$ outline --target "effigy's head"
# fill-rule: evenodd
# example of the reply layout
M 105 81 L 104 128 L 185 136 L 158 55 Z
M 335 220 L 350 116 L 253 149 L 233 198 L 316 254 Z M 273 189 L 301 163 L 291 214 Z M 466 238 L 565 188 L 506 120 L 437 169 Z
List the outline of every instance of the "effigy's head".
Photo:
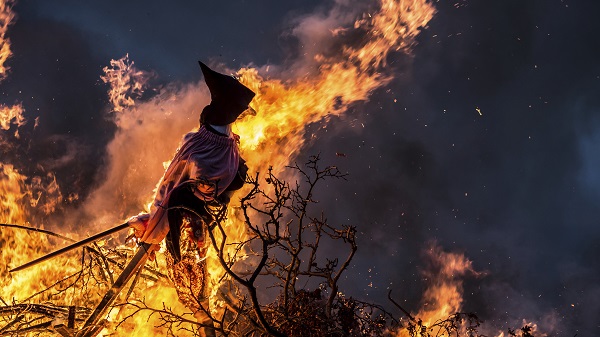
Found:
M 199 60 L 200 66 L 206 83 L 211 95 L 211 103 L 204 108 L 201 115 L 201 123 L 219 126 L 224 126 L 233 123 L 243 111 L 249 109 L 249 104 L 255 96 L 254 92 L 245 86 L 232 76 L 219 73 L 211 69 Z

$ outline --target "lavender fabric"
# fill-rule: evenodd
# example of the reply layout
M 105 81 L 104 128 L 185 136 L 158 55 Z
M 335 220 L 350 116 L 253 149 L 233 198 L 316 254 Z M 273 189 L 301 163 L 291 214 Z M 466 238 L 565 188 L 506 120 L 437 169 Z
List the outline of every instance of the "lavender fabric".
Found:
M 166 171 L 160 183 L 156 194 L 147 228 L 142 238 L 142 242 L 155 243 L 160 243 L 169 231 L 168 218 L 165 211 L 170 193 L 178 186 L 185 183 L 201 181 L 194 191 L 195 196 L 202 200 L 210 201 L 223 192 L 233 180 L 237 172 L 239 162 L 238 135 L 224 136 L 209 131 L 202 125 L 199 131 L 188 133 L 184 138 L 183 142 Z

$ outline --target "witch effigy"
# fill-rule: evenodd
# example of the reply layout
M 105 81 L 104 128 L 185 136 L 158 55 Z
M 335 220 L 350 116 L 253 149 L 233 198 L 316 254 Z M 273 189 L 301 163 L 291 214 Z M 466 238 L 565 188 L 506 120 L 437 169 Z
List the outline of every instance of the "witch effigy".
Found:
M 201 110 L 199 130 L 185 134 L 181 144 L 160 181 L 150 212 L 131 217 L 127 222 L 71 244 L 9 270 L 12 273 L 32 266 L 128 228 L 133 228 L 135 236 L 139 239 L 138 249 L 80 329 L 75 331 L 74 320 L 63 335 L 82 337 L 96 337 L 107 323 L 104 316 L 132 276 L 142 268 L 148 258 L 152 256 L 164 239 L 167 249 L 165 253 L 169 277 L 175 286 L 180 301 L 190 309 L 204 328 L 199 332 L 205 336 L 215 336 L 211 318 L 207 314 L 209 307 L 206 297 L 206 268 L 205 259 L 208 246 L 207 232 L 215 220 L 215 208 L 223 215 L 233 193 L 244 185 L 248 168 L 239 153 L 239 136 L 232 132 L 231 126 L 244 111 L 252 109 L 248 106 L 256 94 L 233 77 L 216 72 L 199 62 L 206 83 L 211 95 L 211 102 Z M 29 230 L 44 231 L 39 229 L 18 226 Z
M 226 206 L 235 190 L 240 189 L 244 185 L 247 169 L 244 160 L 240 157 L 238 145 L 240 137 L 231 131 L 231 126 L 242 112 L 248 109 L 255 93 L 234 78 L 214 71 L 203 63 L 199 62 L 206 83 L 211 95 L 211 102 L 203 110 L 200 117 L 200 126 L 198 130 L 185 135 L 181 144 L 160 182 L 149 214 L 144 213 L 131 218 L 128 222 L 141 242 L 155 245 L 165 240 L 167 249 L 165 253 L 170 277 L 174 284 L 180 300 L 190 309 L 198 313 L 201 304 L 205 311 L 209 304 L 205 301 L 206 273 L 205 258 L 208 240 L 206 240 L 208 227 L 213 220 L 209 210 L 211 206 Z

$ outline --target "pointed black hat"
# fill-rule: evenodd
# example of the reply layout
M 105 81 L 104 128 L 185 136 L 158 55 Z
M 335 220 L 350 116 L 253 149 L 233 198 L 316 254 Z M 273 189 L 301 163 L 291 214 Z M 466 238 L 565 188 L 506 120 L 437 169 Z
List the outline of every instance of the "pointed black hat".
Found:
M 219 126 L 226 125 L 234 122 L 241 113 L 248 108 L 248 105 L 256 94 L 233 77 L 219 73 L 211 69 L 199 60 L 200 66 L 206 83 L 211 94 L 211 103 L 203 109 L 200 122 Z

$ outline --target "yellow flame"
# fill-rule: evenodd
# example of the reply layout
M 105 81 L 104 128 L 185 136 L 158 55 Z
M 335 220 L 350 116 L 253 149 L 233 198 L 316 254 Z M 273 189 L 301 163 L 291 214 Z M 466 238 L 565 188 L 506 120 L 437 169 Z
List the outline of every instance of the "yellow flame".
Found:
M 402 0 L 390 1 L 381 1 L 381 10 L 350 24 L 357 29 L 366 30 L 366 42 L 346 47 L 337 56 L 318 52 L 308 64 L 299 66 L 307 68 L 306 72 L 297 71 L 301 76 L 284 79 L 276 78 L 264 78 L 265 74 L 254 68 L 243 68 L 238 73 L 240 80 L 258 94 L 251 104 L 258 114 L 238 121 L 233 130 L 241 136 L 241 149 L 252 170 L 265 172 L 269 164 L 279 169 L 290 163 L 305 143 L 305 127 L 309 124 L 342 114 L 350 104 L 368 99 L 372 91 L 389 83 L 393 76 L 383 73 L 381 68 L 390 52 L 406 49 L 414 44 L 414 38 L 432 17 L 435 11 L 432 5 L 424 0 L 406 1 Z M 113 194 L 123 196 L 125 200 L 137 200 L 137 206 L 145 205 L 163 171 L 162 163 L 169 158 L 184 133 L 198 125 L 199 110 L 209 101 L 204 84 L 188 86 L 165 92 L 150 102 L 138 104 L 127 94 L 138 71 L 126 59 L 111 62 L 115 72 L 105 71 L 112 87 L 111 98 L 116 111 L 120 111 L 122 120 L 128 118 L 137 123 L 118 123 L 119 129 L 114 140 L 109 146 L 112 162 L 106 183 L 90 197 L 89 212 L 106 209 L 125 217 L 127 211 L 115 212 L 114 205 L 123 203 L 114 200 Z M 224 272 L 216 259 L 214 251 L 209 251 L 207 262 L 212 292 L 212 302 L 216 307 L 219 301 L 216 293 Z M 246 235 L 243 223 L 232 209 L 225 226 L 229 242 L 242 242 Z M 114 214 L 102 213 L 100 223 L 108 222 Z M 331 39 L 344 32 L 331 31 Z M 225 255 L 234 253 L 234 246 L 226 246 L 229 250 Z
M 362 45 L 345 47 L 339 56 L 314 55 L 318 65 L 318 72 L 299 78 L 285 80 L 264 78 L 256 68 L 242 68 L 238 74 L 241 81 L 258 94 L 250 105 L 258 112 L 256 116 L 249 116 L 234 124 L 234 130 L 242 137 L 240 146 L 249 166 L 255 171 L 266 172 L 269 165 L 279 169 L 291 163 L 306 141 L 304 131 L 307 125 L 345 112 L 350 104 L 368 99 L 371 92 L 389 83 L 393 76 L 382 73 L 380 67 L 390 52 L 404 49 L 414 44 L 414 38 L 433 16 L 436 10 L 429 2 L 422 0 L 383 0 L 379 11 L 354 23 L 355 28 L 363 27 L 368 29 L 368 42 Z M 231 242 L 242 242 L 245 234 L 243 221 L 231 216 L 227 224 L 227 234 Z M 211 279 L 215 282 L 220 279 L 223 273 L 213 254 L 209 254 L 208 262 Z M 339 31 L 331 31 L 332 39 Z M 228 253 L 233 254 L 233 246 Z
M 110 61 L 110 67 L 103 67 L 105 75 L 100 77 L 104 82 L 110 84 L 109 99 L 113 107 L 113 111 L 117 112 L 121 112 L 125 109 L 135 105 L 134 99 L 142 95 L 147 81 L 150 74 L 134 67 L 134 62 L 129 60 L 128 54 L 120 59 Z
M 26 232 L 18 229 L 0 228 L 2 247 L 0 251 L 0 286 L 2 299 L 7 302 L 20 301 L 49 286 L 77 269 L 77 262 L 66 258 L 57 258 L 53 264 L 41 264 L 13 274 L 8 273 L 9 268 L 13 268 L 31 260 L 32 258 L 52 249 L 53 243 L 40 234 Z M 21 206 L 28 203 L 29 190 L 25 182 L 26 177 L 18 172 L 13 166 L 0 163 L 0 223 L 18 224 L 25 225 L 29 216 L 28 212 Z M 63 300 L 67 303 L 72 300 L 72 294 L 67 294 Z
M 236 123 L 236 132 L 242 136 L 242 149 L 250 154 L 248 158 L 251 167 L 265 169 L 267 164 L 278 168 L 287 165 L 304 143 L 304 126 L 334 115 L 341 115 L 351 103 L 367 100 L 372 91 L 389 83 L 393 76 L 381 72 L 380 66 L 384 63 L 390 52 L 405 49 L 415 44 L 414 39 L 433 17 L 436 9 L 426 0 L 382 0 L 380 11 L 355 22 L 354 27 L 368 29 L 368 40 L 366 44 L 353 47 L 345 47 L 341 55 L 334 57 L 316 55 L 315 59 L 319 62 L 317 74 L 287 81 L 263 78 L 256 69 L 248 68 L 240 70 L 240 80 L 258 94 L 251 104 L 258 114 Z M 331 32 L 333 38 L 336 32 Z
M 424 271 L 428 284 L 423 296 L 421 309 L 416 313 L 412 313 L 412 316 L 421 320 L 423 325 L 429 327 L 438 322 L 445 320 L 451 315 L 460 312 L 463 299 L 462 296 L 462 278 L 465 274 L 470 273 L 476 274 L 472 267 L 472 262 L 462 254 L 445 252 L 438 246 L 432 245 L 427 251 L 427 257 L 431 260 L 432 269 Z M 396 334 L 400 337 L 406 337 L 410 335 L 406 329 L 402 328 Z
M 241 135 L 241 150 L 252 171 L 265 172 L 269 164 L 279 169 L 290 163 L 306 142 L 305 125 L 343 114 L 350 104 L 367 100 L 373 91 L 389 83 L 393 76 L 383 68 L 386 59 L 391 52 L 408 50 L 414 43 L 414 39 L 436 12 L 427 0 L 381 0 L 380 9 L 338 29 L 333 26 L 325 38 L 336 39 L 347 30 L 354 29 L 364 32 L 364 39 L 346 46 L 334 53 L 323 50 L 301 59 L 292 72 L 247 68 L 239 70 L 240 80 L 258 94 L 251 105 L 259 112 L 256 116 L 245 118 L 235 124 L 234 131 Z M 149 75 L 136 69 L 126 54 L 123 59 L 111 61 L 111 68 L 107 67 L 102 80 L 111 85 L 109 98 L 116 116 L 115 121 L 119 129 L 108 148 L 111 162 L 107 169 L 105 182 L 90 195 L 80 211 L 93 220 L 85 228 L 107 228 L 127 217 L 147 203 L 163 170 L 162 163 L 169 159 L 184 133 L 197 126 L 200 109 L 208 102 L 209 96 L 204 83 L 168 88 L 150 101 L 140 103 L 135 100 L 141 95 Z M 140 282 L 136 295 L 159 309 L 165 301 L 178 312 L 188 311 L 177 300 L 170 285 Z M 232 209 L 225 227 L 229 242 L 242 242 L 245 236 L 244 224 Z M 207 261 L 212 289 L 212 304 L 217 307 L 219 301 L 216 294 L 223 272 L 212 251 Z M 130 327 L 119 330 L 118 335 L 124 335 L 143 328 L 145 334 L 155 334 L 153 324 L 137 317 Z M 43 265 L 46 271 L 53 269 L 63 269 L 66 260 L 57 260 Z M 19 252 L 26 261 L 32 253 L 36 255 L 46 244 L 41 241 L 35 243 L 33 252 Z M 12 180 L 13 196 L 23 195 L 24 191 L 15 187 L 24 180 L 22 176 Z M 40 279 L 27 274 L 30 278 L 11 282 L 24 285 L 36 282 Z M 18 205 L 24 201 L 15 197 L 9 204 Z M 28 215 L 21 213 L 20 218 L 11 220 L 24 222 Z M 22 261 L 10 261 L 11 266 Z M 24 294 L 35 290 L 23 289 Z M 20 245 L 15 241 L 15 249 Z
M 17 206 L 22 203 L 23 194 L 21 190 L 21 187 L 24 183 L 25 176 L 19 174 L 12 165 L 5 165 L 0 162 L 0 188 L 2 192 L 0 195 L 0 204 L 2 213 L 0 213 L 1 219 L 4 222 L 12 223 L 19 222 L 24 222 L 26 219 L 26 214 Z

